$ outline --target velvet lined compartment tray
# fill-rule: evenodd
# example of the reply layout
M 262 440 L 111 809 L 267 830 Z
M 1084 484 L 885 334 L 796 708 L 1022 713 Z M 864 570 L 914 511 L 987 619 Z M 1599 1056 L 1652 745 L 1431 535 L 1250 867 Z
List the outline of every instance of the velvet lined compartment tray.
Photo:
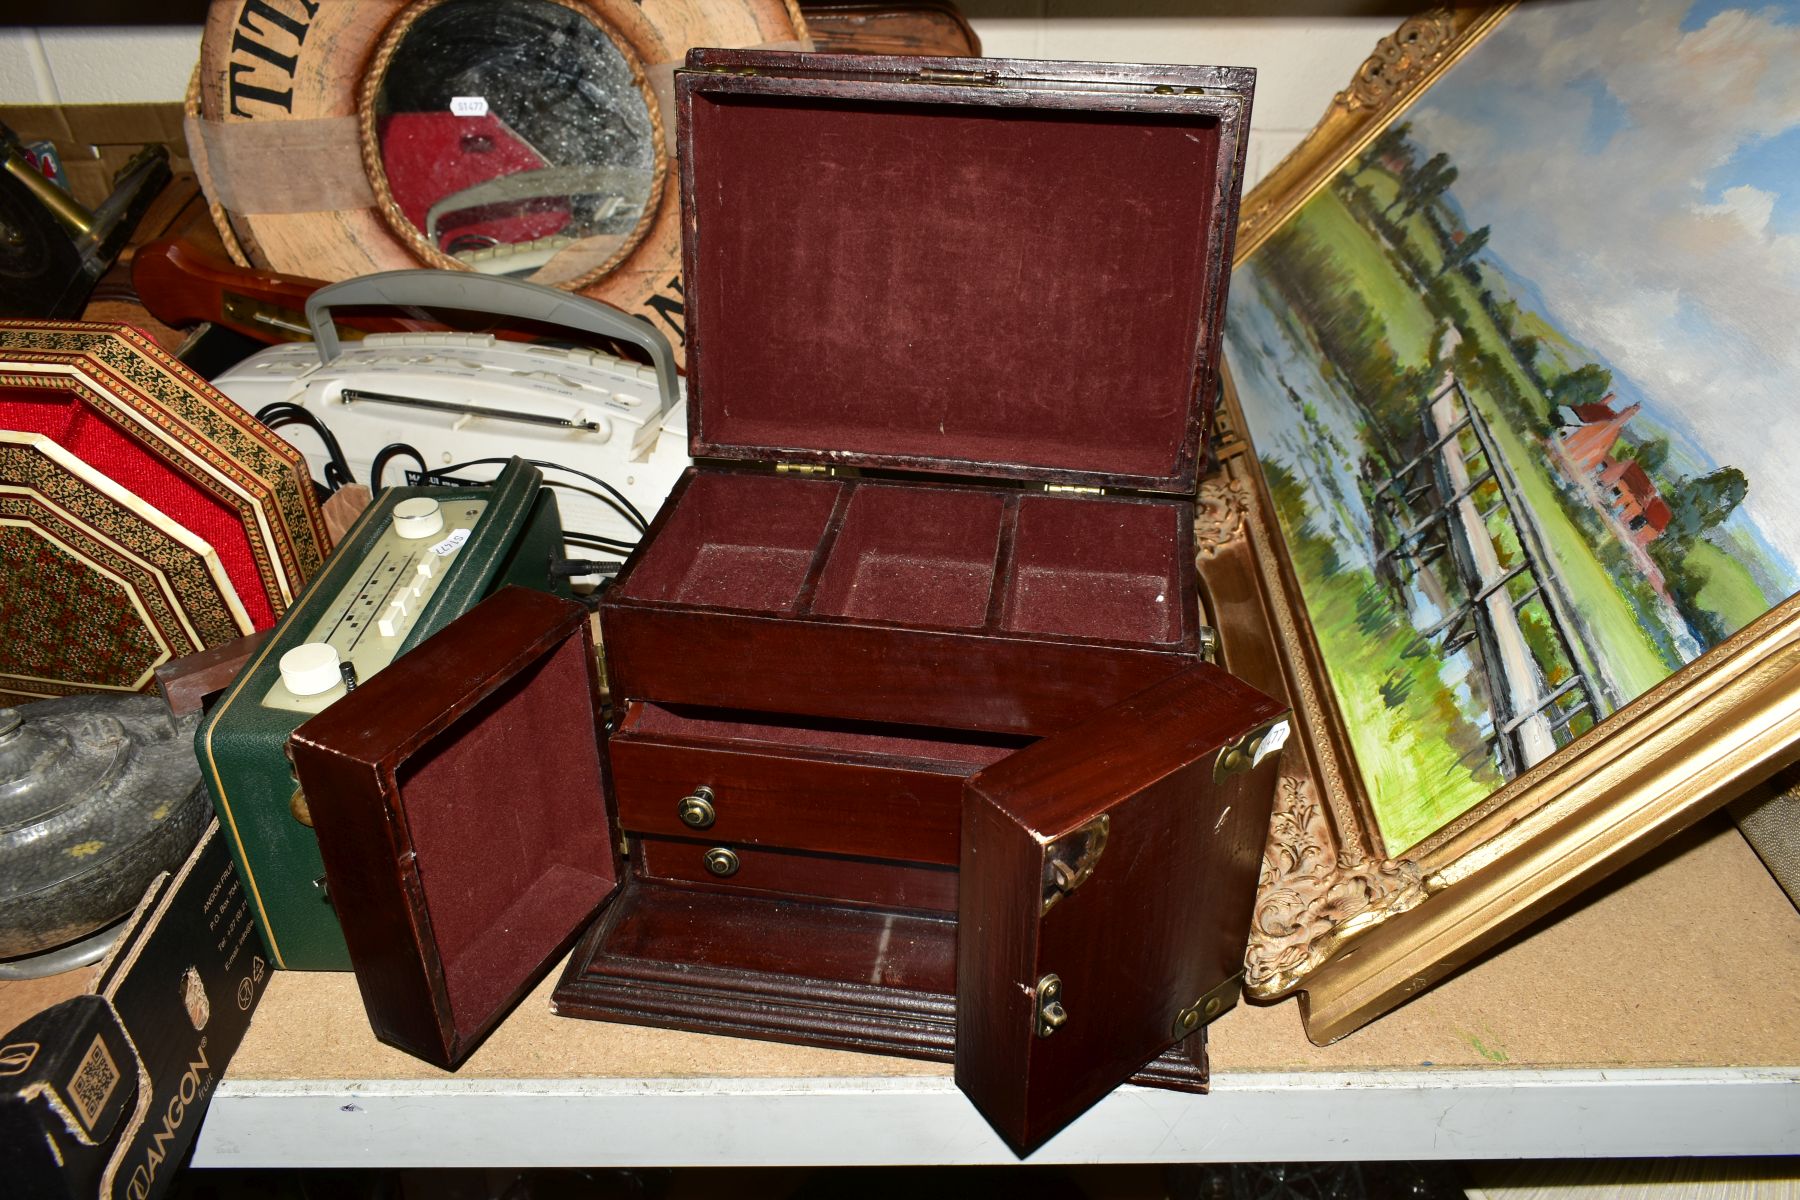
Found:
M 827 852 L 953 867 L 958 861 L 963 780 L 1027 743 L 1023 738 L 780 718 L 704 710 L 679 710 L 631 700 L 608 744 L 617 814 L 624 832 L 675 838 L 705 837 L 722 846 L 808 847 Z M 709 792 L 713 823 L 697 829 L 682 821 L 681 802 L 703 787 Z
M 740 471 L 693 469 L 684 477 L 606 599 L 601 615 L 614 695 L 659 702 L 1028 735 L 1046 735 L 1191 664 L 1200 657 L 1189 500 L 1044 494 L 1003 487 L 853 478 L 805 478 Z

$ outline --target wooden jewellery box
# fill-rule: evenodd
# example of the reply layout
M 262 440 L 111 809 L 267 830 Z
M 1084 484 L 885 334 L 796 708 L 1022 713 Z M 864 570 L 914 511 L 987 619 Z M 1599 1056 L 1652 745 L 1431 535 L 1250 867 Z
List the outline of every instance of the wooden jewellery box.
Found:
M 1015 1146 L 1034 1145 L 1134 1071 L 1176 1087 L 1204 1082 L 1202 1039 L 1180 1037 L 1234 1000 L 1274 781 L 1272 769 L 1213 779 L 1219 751 L 1265 730 L 1284 707 L 1204 662 L 1191 530 L 1217 363 L 1253 76 L 1248 70 L 957 59 L 894 59 L 696 49 L 677 78 L 692 469 L 682 479 L 601 605 L 614 724 L 607 749 L 616 821 L 631 861 L 622 890 L 576 953 L 555 995 L 561 1013 L 957 1059 L 959 1081 Z
M 691 443 L 696 459 L 600 606 L 612 715 L 596 740 L 592 682 L 574 667 L 587 625 L 572 603 L 509 589 L 496 594 L 297 731 L 290 744 L 364 996 L 381 1037 L 453 1067 L 597 909 L 554 994 L 563 1014 L 951 1060 L 962 1088 L 1015 1149 L 1028 1152 L 1126 1078 L 1195 1090 L 1205 1085 L 1202 1026 L 1236 1000 L 1286 707 L 1206 661 L 1192 541 L 1252 78 L 1230 69 L 693 51 L 677 81 L 687 282 Z

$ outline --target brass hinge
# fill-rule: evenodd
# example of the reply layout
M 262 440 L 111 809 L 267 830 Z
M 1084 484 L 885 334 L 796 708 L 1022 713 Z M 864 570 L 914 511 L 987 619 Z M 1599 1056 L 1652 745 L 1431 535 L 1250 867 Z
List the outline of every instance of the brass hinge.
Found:
M 831 474 L 833 469 L 821 464 L 799 463 L 775 463 L 776 473 L 815 476 L 826 476 Z
M 1103 814 L 1047 847 L 1043 866 L 1041 907 L 1040 914 L 1046 913 L 1065 896 L 1073 892 L 1091 877 L 1105 849 L 1110 831 L 1110 817 Z
M 1173 1034 L 1177 1039 L 1184 1038 L 1236 1005 L 1241 992 L 1242 972 L 1233 975 L 1188 1006 L 1179 1011 L 1173 1023 Z
M 1104 495 L 1104 489 L 1094 486 L 1051 484 L 1044 484 L 1044 491 L 1048 493 L 1075 494 L 1090 495 Z
M 1053 973 L 1042 976 L 1035 986 L 1036 1000 L 1034 1022 L 1037 1038 L 1047 1038 L 1067 1022 L 1067 1014 L 1060 1000 L 1062 984 L 1059 976 Z
M 997 72 L 985 71 L 956 71 L 939 68 L 925 67 L 915 74 L 914 81 L 947 85 L 1001 87 L 1001 81 Z
M 1215 761 L 1214 777 L 1216 782 L 1229 774 L 1251 769 L 1260 763 L 1262 759 L 1280 750 L 1288 738 L 1291 730 L 1289 717 L 1284 715 L 1263 724 L 1220 750 Z

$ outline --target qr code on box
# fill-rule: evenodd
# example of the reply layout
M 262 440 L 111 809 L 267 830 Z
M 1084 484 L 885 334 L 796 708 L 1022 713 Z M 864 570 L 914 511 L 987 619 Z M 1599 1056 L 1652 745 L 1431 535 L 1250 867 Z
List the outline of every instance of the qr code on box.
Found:
M 92 1131 L 95 1123 L 120 1080 L 120 1073 L 112 1057 L 100 1038 L 96 1036 L 92 1044 L 77 1066 L 68 1088 L 72 1100 L 85 1125 Z

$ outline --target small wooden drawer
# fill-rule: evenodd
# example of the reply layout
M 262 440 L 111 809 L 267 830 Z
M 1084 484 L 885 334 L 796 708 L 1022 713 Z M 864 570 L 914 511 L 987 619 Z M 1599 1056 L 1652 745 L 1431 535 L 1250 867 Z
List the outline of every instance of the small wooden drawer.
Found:
M 862 857 L 798 852 L 702 840 L 645 837 L 635 840 L 634 857 L 645 877 L 716 886 L 721 890 L 826 900 L 842 904 L 950 914 L 957 911 L 958 875 L 956 868 L 874 860 Z
M 708 839 L 710 844 L 778 847 L 949 866 L 958 863 L 963 781 L 1027 743 L 1025 739 L 988 735 L 972 738 L 892 727 L 809 722 L 669 707 L 633 700 L 609 742 L 612 781 L 622 828 L 631 833 Z

